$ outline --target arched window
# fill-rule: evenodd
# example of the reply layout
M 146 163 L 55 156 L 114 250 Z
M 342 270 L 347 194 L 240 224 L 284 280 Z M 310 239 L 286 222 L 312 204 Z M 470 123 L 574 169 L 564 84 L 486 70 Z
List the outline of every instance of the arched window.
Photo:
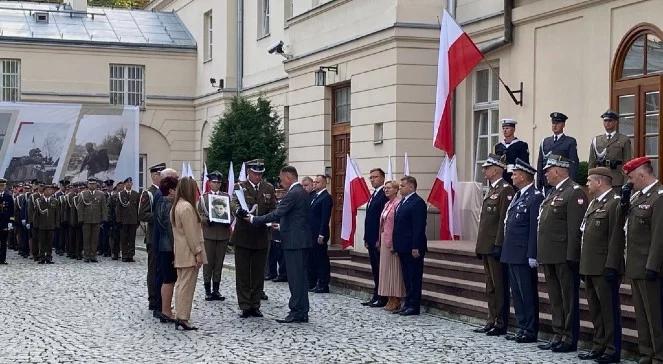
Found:
M 618 111 L 620 115 L 619 131 L 629 136 L 632 141 L 635 156 L 650 156 L 658 176 L 662 175 L 663 165 L 659 156 L 663 151 L 660 146 L 662 123 L 660 108 L 661 104 L 661 92 L 663 81 L 663 32 L 657 27 L 651 24 L 640 24 L 628 32 L 622 40 L 617 50 L 612 68 L 612 95 L 611 100 L 612 108 Z

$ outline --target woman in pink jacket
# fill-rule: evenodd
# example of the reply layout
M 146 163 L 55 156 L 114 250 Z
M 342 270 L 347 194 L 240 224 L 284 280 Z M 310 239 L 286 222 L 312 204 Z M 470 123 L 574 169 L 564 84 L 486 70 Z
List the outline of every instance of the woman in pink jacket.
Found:
M 175 329 L 181 327 L 185 330 L 197 330 L 197 328 L 190 325 L 189 321 L 198 273 L 201 266 L 207 263 L 204 246 L 201 223 L 201 218 L 196 208 L 196 183 L 191 177 L 183 177 L 178 183 L 171 213 L 171 220 L 174 244 L 174 265 L 177 270 L 177 280 L 175 284 L 175 302 L 176 316 Z
M 385 297 L 389 297 L 385 310 L 392 312 L 399 310 L 401 305 L 400 299 L 405 296 L 405 289 L 399 256 L 393 250 L 393 242 L 392 237 L 394 225 L 394 216 L 396 208 L 401 199 L 398 195 L 399 187 L 398 182 L 392 181 L 387 181 L 383 188 L 388 201 L 385 205 L 380 218 L 380 238 L 378 247 L 380 251 L 379 276 L 379 280 L 378 295 Z

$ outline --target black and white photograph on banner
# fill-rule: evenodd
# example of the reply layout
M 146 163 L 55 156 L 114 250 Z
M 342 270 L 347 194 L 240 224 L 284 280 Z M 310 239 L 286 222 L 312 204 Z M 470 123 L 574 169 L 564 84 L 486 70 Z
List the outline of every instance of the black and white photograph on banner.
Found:
M 12 147 L 8 155 L 9 163 L 4 173 L 4 178 L 10 181 L 23 181 L 35 179 L 48 183 L 52 183 L 63 152 L 68 143 L 68 137 L 70 125 L 66 123 L 48 123 L 20 122 L 12 142 Z
M 230 201 L 228 196 L 219 195 L 215 195 L 209 194 L 209 198 L 208 205 L 209 211 L 210 221 L 220 223 L 230 223 L 229 207 Z

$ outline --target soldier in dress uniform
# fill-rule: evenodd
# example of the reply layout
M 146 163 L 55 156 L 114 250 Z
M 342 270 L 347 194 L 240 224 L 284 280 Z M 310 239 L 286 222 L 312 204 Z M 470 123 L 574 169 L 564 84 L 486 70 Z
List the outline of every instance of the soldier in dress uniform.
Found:
M 235 194 L 231 203 L 231 211 L 237 218 L 236 225 L 231 237 L 231 241 L 235 247 L 236 283 L 237 296 L 242 318 L 255 317 L 262 317 L 260 310 L 260 299 L 267 299 L 263 292 L 264 282 L 264 273 L 269 241 L 269 227 L 262 225 L 253 225 L 235 214 L 242 208 Z M 249 211 L 252 215 L 257 216 L 265 215 L 276 208 L 276 199 L 274 187 L 269 183 L 262 181 L 262 176 L 265 170 L 263 159 L 256 159 L 245 163 L 248 170 L 248 177 L 247 181 L 240 182 L 238 187 L 243 191 Z
M 139 221 L 146 225 L 145 232 L 145 244 L 148 254 L 148 266 L 146 279 L 148 291 L 148 308 L 153 311 L 153 317 L 159 317 L 161 310 L 161 298 L 160 289 L 157 285 L 156 268 L 158 253 L 157 247 L 152 248 L 152 232 L 154 227 L 152 217 L 152 211 L 155 194 L 160 193 L 159 188 L 159 184 L 161 180 L 161 173 L 166 167 L 165 163 L 159 163 L 149 168 L 152 184 L 146 189 L 142 191 L 139 204 Z
M 53 247 L 57 255 L 63 255 L 64 247 L 64 238 L 61 233 L 61 228 L 58 224 L 53 233 Z M 60 201 L 61 197 L 65 194 L 65 179 L 59 181 L 55 192 L 52 197 Z M 62 215 L 60 212 L 60 220 Z M 60 206 L 61 209 L 61 203 Z
M 81 182 L 75 182 L 67 195 L 68 220 L 69 228 L 70 245 L 68 251 L 69 258 L 80 260 L 82 259 L 83 242 L 82 233 L 82 224 L 79 218 L 78 208 L 81 204 L 79 195 L 81 188 Z
M 120 243 L 122 258 L 122 262 L 134 262 L 136 230 L 138 226 L 138 212 L 140 197 L 139 193 L 132 189 L 132 178 L 128 177 L 123 181 L 124 185 L 124 189 L 119 192 L 117 202 L 117 223 L 121 224 L 120 239 Z
M 661 277 L 663 261 L 663 197 L 663 187 L 654 174 L 651 162 L 648 157 L 640 157 L 631 160 L 624 165 L 624 171 L 628 177 L 628 183 L 624 186 L 627 191 L 631 188 L 636 192 L 631 198 L 625 225 L 626 245 L 626 267 L 625 274 L 627 278 L 631 279 L 632 299 L 634 305 L 638 335 L 638 347 L 640 355 L 640 363 L 663 363 L 663 340 L 661 286 Z
M 529 163 L 529 151 L 527 142 L 525 142 L 515 137 L 515 131 L 517 123 L 515 119 L 502 119 L 501 122 L 504 139 L 499 143 L 494 146 L 494 153 L 499 156 L 505 156 L 506 160 L 505 161 L 507 167 L 512 166 L 515 162 L 516 158 L 518 158 Z M 509 174 L 506 167 L 503 172 L 502 178 L 510 184 L 512 184 L 510 172 Z
M 488 316 L 486 325 L 473 331 L 480 333 L 485 333 L 489 336 L 498 336 L 506 333 L 508 322 L 508 272 L 505 265 L 500 262 L 501 253 L 504 237 L 504 225 L 507 209 L 515 193 L 512 186 L 501 177 L 506 167 L 504 155 L 490 154 L 482 167 L 483 173 L 489 184 L 489 189 L 484 198 L 481 211 L 476 248 L 476 254 L 482 259 L 486 276 L 486 295 L 488 303 Z
M 550 114 L 552 126 L 553 135 L 543 139 L 540 145 L 537 166 L 537 188 L 542 191 L 548 192 L 550 189 L 545 178 L 543 169 L 546 165 L 547 160 L 550 155 L 558 155 L 568 159 L 570 162 L 569 171 L 569 175 L 572 180 L 575 178 L 579 162 L 577 151 L 577 143 L 575 138 L 565 135 L 563 131 L 568 117 L 560 112 L 554 112 Z
M 585 214 L 581 225 L 582 237 L 580 268 L 580 273 L 584 278 L 589 309 L 594 329 L 591 350 L 587 353 L 582 353 L 577 356 L 583 360 L 595 360 L 600 363 L 615 363 L 620 360 L 621 348 L 621 316 L 619 298 L 620 275 L 623 274 L 624 262 L 623 256 L 624 252 L 623 215 L 620 210 L 620 196 L 613 191 L 613 171 L 606 167 L 589 168 L 587 185 L 590 193 L 593 197 Z
M 69 258 L 69 254 L 71 242 L 69 237 L 70 211 L 68 203 L 68 194 L 70 190 L 70 183 L 67 179 L 60 182 L 62 187 L 60 192 L 63 192 L 58 196 L 58 200 L 60 208 L 60 223 L 58 229 L 58 233 L 60 241 L 61 246 L 60 247 L 61 251 L 59 255 L 67 254 Z
M 203 266 L 203 279 L 207 301 L 219 300 L 223 301 L 226 298 L 220 295 L 219 290 L 223 264 L 230 235 L 230 224 L 211 221 L 209 217 L 210 195 L 217 195 L 228 196 L 228 194 L 220 190 L 223 176 L 221 172 L 215 171 L 206 176 L 210 182 L 211 191 L 204 194 L 198 204 L 198 209 L 202 219 L 203 234 L 205 247 L 208 263 Z
M 13 199 L 10 193 L 6 191 L 7 181 L 6 179 L 0 179 L 0 264 L 6 264 L 7 242 L 9 230 L 12 226 L 12 222 L 14 217 L 14 206 Z
M 588 168 L 593 168 L 601 166 L 609 168 L 612 172 L 612 179 L 613 187 L 620 187 L 624 184 L 623 164 L 627 161 L 631 160 L 633 151 L 630 139 L 625 135 L 617 132 L 617 128 L 619 119 L 619 115 L 610 109 L 601 115 L 606 133 L 594 137 L 590 146 Z
M 111 225 L 110 218 L 102 223 L 100 228 L 99 247 L 99 253 L 105 257 L 111 257 L 111 248 L 110 241 L 111 229 Z M 111 194 L 115 181 L 110 179 L 104 181 L 104 187 L 102 191 L 105 195 L 107 203 L 109 203 Z M 111 213 L 109 208 L 109 218 Z
M 53 194 L 58 190 L 58 186 L 54 184 L 49 184 L 44 187 L 44 192 L 40 197 L 35 200 L 35 221 L 39 228 L 39 251 L 40 259 L 39 264 L 53 264 L 52 257 L 53 244 L 55 232 L 60 224 L 60 207 L 58 199 Z
M 20 184 L 14 184 L 9 191 L 11 196 L 14 208 L 12 216 L 10 218 L 10 225 L 8 225 L 8 248 L 14 250 L 18 250 L 18 238 L 17 236 L 18 232 L 17 225 L 17 221 L 20 221 L 17 216 L 18 214 L 17 202 L 17 198 L 19 194 L 20 188 Z
M 29 198 L 28 201 L 27 211 L 28 217 L 27 227 L 30 232 L 30 252 L 34 261 L 37 262 L 40 260 L 39 253 L 39 238 L 38 225 L 35 220 L 35 200 L 40 197 L 43 190 L 43 184 L 41 184 L 36 180 L 32 180 L 32 193 Z
M 554 335 L 549 343 L 538 345 L 540 349 L 556 352 L 569 352 L 577 350 L 577 345 L 579 330 L 579 266 L 581 246 L 581 235 L 580 226 L 587 208 L 588 199 L 582 188 L 571 179 L 569 170 L 573 162 L 562 156 L 550 154 L 543 169 L 548 184 L 552 186 L 552 190 L 541 205 L 539 217 L 537 257 L 538 263 L 543 265 L 552 311 L 552 324 Z
M 120 236 L 121 226 L 117 220 L 117 207 L 119 204 L 118 200 L 119 192 L 124 189 L 124 185 L 122 181 L 119 181 L 114 187 L 108 201 L 108 221 L 110 229 L 110 248 L 112 260 L 118 260 L 120 253 Z
M 107 203 L 104 193 L 97 189 L 99 181 L 96 178 L 92 177 L 88 179 L 87 189 L 79 193 L 80 201 L 78 208 L 78 217 L 82 225 L 83 242 L 85 262 L 97 262 L 97 249 L 99 234 L 100 224 L 107 219 Z
M 23 185 L 23 190 L 17 199 L 17 203 L 14 209 L 18 210 L 18 218 L 16 221 L 17 228 L 20 232 L 19 235 L 20 239 L 19 244 L 19 254 L 24 258 L 28 258 L 30 253 L 29 240 L 30 240 L 29 233 L 29 229 L 26 227 L 27 223 L 27 205 L 28 199 L 31 193 L 31 186 L 28 182 Z

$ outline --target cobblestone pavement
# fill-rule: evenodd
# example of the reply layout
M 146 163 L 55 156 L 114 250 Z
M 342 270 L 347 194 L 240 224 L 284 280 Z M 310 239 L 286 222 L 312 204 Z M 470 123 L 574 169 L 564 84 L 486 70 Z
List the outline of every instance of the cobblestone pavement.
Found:
M 224 270 L 221 293 L 228 298 L 225 302 L 206 302 L 200 281 L 195 294 L 192 322 L 201 330 L 193 332 L 175 331 L 174 325 L 158 323 L 147 309 L 145 282 L 146 253 L 137 251 L 136 263 L 123 263 L 105 258 L 98 264 L 86 264 L 57 256 L 55 265 L 38 265 L 9 252 L 9 265 L 0 267 L 0 363 L 84 362 L 93 363 L 275 363 L 576 363 L 575 354 L 554 354 L 537 350 L 534 344 L 517 344 L 501 339 L 471 333 L 472 326 L 429 314 L 406 318 L 389 314 L 383 310 L 363 308 L 357 299 L 338 294 L 311 294 L 310 324 L 283 324 L 273 321 L 287 314 L 288 287 L 286 283 L 265 283 L 269 298 L 262 307 L 265 319 L 239 319 L 234 290 L 234 270 Z M 229 256 L 226 263 L 233 264 L 233 257 Z

